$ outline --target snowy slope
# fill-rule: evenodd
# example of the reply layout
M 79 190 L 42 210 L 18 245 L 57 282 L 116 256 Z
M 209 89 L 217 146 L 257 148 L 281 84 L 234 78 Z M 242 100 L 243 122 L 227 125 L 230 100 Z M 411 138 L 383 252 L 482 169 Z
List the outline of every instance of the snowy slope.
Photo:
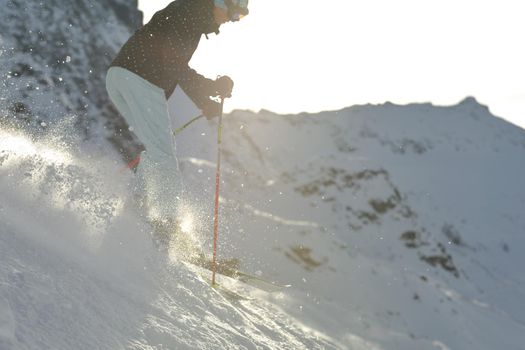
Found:
M 469 98 L 456 106 L 408 105 L 356 106 L 340 111 L 315 115 L 281 116 L 262 111 L 258 114 L 237 111 L 227 119 L 224 177 L 224 212 L 229 221 L 224 226 L 225 253 L 241 260 L 245 268 L 293 284 L 293 298 L 280 304 L 292 314 L 311 321 L 310 325 L 350 344 L 355 334 L 385 348 L 413 349 L 522 348 L 525 321 L 523 304 L 525 276 L 522 272 L 525 220 L 522 214 L 525 198 L 525 131 L 489 114 L 487 108 Z M 178 143 L 187 177 L 202 186 L 212 179 L 214 154 L 209 135 L 214 133 L 207 125 L 200 125 L 180 136 Z M 201 149 L 195 149 L 195 140 L 201 140 Z
M 169 260 L 152 246 L 149 227 L 134 209 L 126 204 L 127 183 L 130 175 L 107 159 L 82 159 L 47 142 L 35 142 L 12 131 L 2 131 L 0 137 L 0 223 L 0 349 L 146 349 L 287 348 L 291 349 L 340 348 L 344 345 L 304 326 L 301 321 L 290 316 L 278 306 L 261 299 L 248 302 L 225 299 L 193 271 L 176 260 Z
M 293 286 L 279 293 L 269 294 L 229 281 L 223 283 L 254 300 L 232 301 L 210 288 L 194 269 L 181 263 L 178 255 L 158 253 L 151 240 L 151 229 L 133 203 L 129 187 L 134 181 L 116 157 L 100 156 L 84 143 L 75 148 L 56 137 L 29 139 L 15 130 L 1 129 L 0 143 L 0 349 L 212 349 L 216 348 L 325 349 L 523 349 L 525 279 L 522 272 L 525 222 L 522 212 L 525 196 L 524 131 L 497 118 L 471 98 L 455 106 L 407 105 L 356 106 L 336 112 L 282 116 L 265 111 L 258 113 L 237 111 L 225 117 L 219 258 L 236 259 L 244 269 Z M 176 139 L 189 196 L 184 219 L 187 234 L 206 251 L 211 253 L 212 201 L 214 188 L 215 122 L 200 121 L 187 129 Z M 176 116 L 176 123 L 183 123 L 185 116 Z
M 393 104 L 356 106 L 339 111 L 283 116 L 267 112 L 236 111 L 225 119 L 219 257 L 239 262 L 243 269 L 293 286 L 282 293 L 268 295 L 236 283 L 230 287 L 255 300 L 231 302 L 215 291 L 191 268 L 181 263 L 177 252 L 159 253 L 150 241 L 151 230 L 130 196 L 133 179 L 110 148 L 132 155 L 139 149 L 110 105 L 103 84 L 106 67 L 116 51 L 142 20 L 135 1 L 38 1 L 0 0 L 0 245 L 0 349 L 202 349 L 230 348 L 313 349 L 523 349 L 525 324 L 523 256 L 525 227 L 525 131 L 495 117 L 471 97 L 451 108 L 427 104 L 399 106 Z M 188 127 L 176 140 L 188 192 L 183 222 L 191 239 L 209 253 L 211 249 L 211 221 L 216 149 L 216 123 L 201 121 Z M 195 115 L 189 111 L 173 115 L 177 126 Z

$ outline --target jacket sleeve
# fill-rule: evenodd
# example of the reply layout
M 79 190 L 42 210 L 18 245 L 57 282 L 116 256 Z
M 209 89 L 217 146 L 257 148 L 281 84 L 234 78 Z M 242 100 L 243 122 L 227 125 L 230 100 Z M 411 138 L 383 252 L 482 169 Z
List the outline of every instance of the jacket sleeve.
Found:
M 174 53 L 175 57 L 171 57 L 165 61 L 172 65 L 170 70 L 177 82 L 199 108 L 203 109 L 210 96 L 216 95 L 215 86 L 214 81 L 205 77 L 194 70 L 188 64 L 198 44 L 205 27 L 209 25 L 211 13 L 207 8 L 205 1 L 193 0 L 179 0 L 180 4 L 174 7 L 166 17 L 166 24 L 169 29 L 168 44 L 174 49 L 168 51 Z
M 199 74 L 194 70 L 189 67 L 185 70 L 180 72 L 179 79 L 179 84 L 184 91 L 194 102 L 199 108 L 203 109 L 210 96 L 215 96 L 217 95 L 214 88 L 214 81 L 203 76 Z

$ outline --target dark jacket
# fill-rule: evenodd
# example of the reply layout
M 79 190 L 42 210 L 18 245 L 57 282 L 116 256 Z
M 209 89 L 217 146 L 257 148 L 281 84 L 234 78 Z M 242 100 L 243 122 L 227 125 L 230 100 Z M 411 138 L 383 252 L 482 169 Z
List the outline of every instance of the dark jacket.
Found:
M 213 81 L 202 76 L 188 66 L 190 60 L 198 45 L 202 35 L 214 32 L 218 33 L 218 26 L 215 22 L 213 14 L 213 0 L 175 0 L 152 17 L 151 21 L 137 31 L 124 45 L 114 60 L 110 65 L 124 68 L 142 77 L 165 91 L 166 98 L 170 97 L 178 83 L 200 109 L 214 92 Z

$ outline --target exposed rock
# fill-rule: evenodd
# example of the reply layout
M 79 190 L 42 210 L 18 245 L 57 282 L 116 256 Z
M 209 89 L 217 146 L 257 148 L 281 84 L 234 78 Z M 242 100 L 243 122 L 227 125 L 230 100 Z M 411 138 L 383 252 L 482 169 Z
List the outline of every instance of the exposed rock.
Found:
M 41 129 L 43 120 L 46 125 L 60 124 L 64 119 L 73 117 L 75 121 L 73 133 L 79 133 L 82 138 L 102 137 L 108 139 L 124 154 L 135 154 L 140 147 L 131 134 L 127 131 L 127 127 L 110 102 L 105 87 L 105 74 L 110 63 L 117 51 L 133 31 L 141 25 L 143 16 L 137 7 L 137 1 L 111 0 L 84 0 L 66 1 L 54 0 L 42 1 L 0 0 L 0 80 L 0 90 L 3 98 L 0 102 L 0 118 L 9 119 L 30 128 Z

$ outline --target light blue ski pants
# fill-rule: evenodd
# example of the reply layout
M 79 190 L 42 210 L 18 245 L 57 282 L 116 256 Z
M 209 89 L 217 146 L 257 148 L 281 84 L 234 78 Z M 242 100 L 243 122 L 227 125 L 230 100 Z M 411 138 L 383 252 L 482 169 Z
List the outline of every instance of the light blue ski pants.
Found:
M 149 215 L 158 219 L 175 219 L 177 215 L 177 210 L 182 199 L 183 183 L 176 156 L 176 146 L 164 91 L 141 77 L 123 68 L 117 67 L 111 67 L 108 71 L 106 78 L 106 87 L 111 100 L 125 119 L 133 132 L 145 146 L 137 172 L 139 183 L 143 187 Z

